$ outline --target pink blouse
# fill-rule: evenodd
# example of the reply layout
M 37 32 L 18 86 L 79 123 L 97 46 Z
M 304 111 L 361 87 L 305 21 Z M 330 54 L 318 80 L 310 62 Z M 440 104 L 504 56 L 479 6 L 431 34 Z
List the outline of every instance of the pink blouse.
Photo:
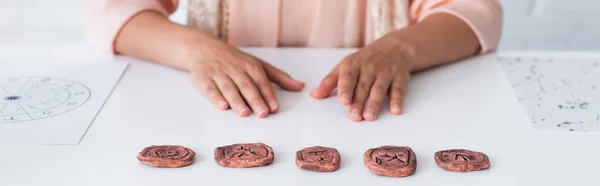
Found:
M 239 46 L 259 46 L 270 47 L 285 46 L 308 47 L 362 47 L 388 32 L 395 29 L 399 29 L 421 21 L 429 15 L 436 13 L 448 13 L 461 19 L 469 25 L 476 35 L 480 43 L 482 53 L 494 50 L 499 42 L 502 24 L 502 9 L 497 0 L 190 0 L 189 8 L 188 25 L 210 32 L 231 44 Z M 85 0 L 84 5 L 88 19 L 87 33 L 94 47 L 105 52 L 113 53 L 113 41 L 123 25 L 134 15 L 144 10 L 154 10 L 168 16 L 176 10 L 179 4 L 179 0 Z M 219 7 L 211 10 L 210 6 Z

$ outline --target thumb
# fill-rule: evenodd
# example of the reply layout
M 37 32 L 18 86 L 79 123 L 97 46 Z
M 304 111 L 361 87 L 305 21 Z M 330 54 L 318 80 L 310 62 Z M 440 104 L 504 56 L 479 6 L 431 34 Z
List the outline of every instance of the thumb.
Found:
M 270 81 L 276 84 L 280 87 L 287 90 L 294 91 L 300 91 L 304 88 L 305 84 L 305 83 L 302 82 L 294 79 L 289 76 L 288 74 L 266 62 L 263 62 L 263 65 L 268 78 Z
M 322 81 L 318 88 L 314 90 L 311 94 L 314 98 L 319 99 L 326 98 L 324 97 L 329 97 L 333 91 L 337 86 L 338 82 L 339 69 L 337 65 Z

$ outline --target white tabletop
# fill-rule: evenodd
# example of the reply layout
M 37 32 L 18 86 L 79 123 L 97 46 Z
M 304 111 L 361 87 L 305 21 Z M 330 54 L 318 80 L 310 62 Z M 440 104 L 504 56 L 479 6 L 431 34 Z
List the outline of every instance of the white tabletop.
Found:
M 299 94 L 276 90 L 282 106 L 281 112 L 264 119 L 237 117 L 233 112 L 214 109 L 204 98 L 195 92 L 186 73 L 128 58 L 115 59 L 132 63 L 106 104 L 79 145 L 67 146 L 2 146 L 0 154 L 0 185 L 15 186 L 27 185 L 68 186 L 142 185 L 146 186 L 175 185 L 376 185 L 599 185 L 596 168 L 600 165 L 600 135 L 593 133 L 542 132 L 533 129 L 529 119 L 522 110 L 509 84 L 490 55 L 438 68 L 413 76 L 406 101 L 405 114 L 396 117 L 385 111 L 377 121 L 356 123 L 346 117 L 347 108 L 340 106 L 335 99 L 313 100 L 308 93 L 334 65 L 352 50 L 247 49 L 252 53 L 280 67 L 295 77 L 307 82 L 307 89 Z M 362 155 L 369 148 L 383 145 L 404 145 L 412 147 L 417 155 L 418 164 L 416 174 L 405 178 L 391 178 L 376 176 L 367 170 L 362 161 Z M 266 167 L 243 169 L 224 168 L 215 163 L 212 156 L 215 147 L 239 142 L 262 142 L 273 147 L 275 154 L 275 163 Z M 185 145 L 197 152 L 196 162 L 188 167 L 173 169 L 152 168 L 141 163 L 134 158 L 144 147 L 157 144 Z M 490 170 L 468 173 L 446 172 L 435 165 L 433 155 L 437 150 L 463 148 L 484 152 L 489 156 L 492 164 Z M 314 144 L 338 148 L 342 156 L 342 165 L 338 171 L 330 173 L 305 172 L 294 165 L 295 151 Z M 32 60 L 57 59 L 71 60 L 89 55 L 84 53 L 70 54 L 79 48 L 50 49 L 42 47 L 2 47 L 0 58 L 4 61 L 25 58 Z M 37 55 L 18 56 L 26 53 Z

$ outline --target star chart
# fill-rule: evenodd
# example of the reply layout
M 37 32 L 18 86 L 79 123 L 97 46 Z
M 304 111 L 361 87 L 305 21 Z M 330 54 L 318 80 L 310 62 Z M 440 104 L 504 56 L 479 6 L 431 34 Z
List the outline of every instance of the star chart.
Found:
M 61 78 L 45 77 L 0 77 L 0 124 L 7 123 L 35 120 L 41 119 L 58 115 L 68 112 L 85 104 L 89 99 L 91 95 L 90 89 L 86 86 L 77 82 Z

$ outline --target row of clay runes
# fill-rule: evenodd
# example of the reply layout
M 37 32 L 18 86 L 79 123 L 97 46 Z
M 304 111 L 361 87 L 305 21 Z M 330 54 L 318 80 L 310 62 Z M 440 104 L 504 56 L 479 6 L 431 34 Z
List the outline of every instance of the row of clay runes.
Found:
M 369 170 L 376 175 L 392 177 L 404 177 L 412 175 L 416 170 L 417 161 L 415 153 L 410 147 L 402 146 L 382 146 L 369 149 L 364 153 L 364 163 Z M 271 147 L 262 143 L 241 143 L 218 147 L 214 151 L 214 160 L 220 165 L 224 167 L 237 168 L 246 168 L 264 166 L 270 165 L 274 159 L 274 153 Z M 147 147 L 138 153 L 137 159 L 145 164 L 155 167 L 174 168 L 186 166 L 193 163 L 196 153 L 192 150 L 183 146 L 171 145 L 157 145 Z M 490 163 L 486 154 L 478 152 L 462 149 L 451 149 L 439 151 L 434 154 L 434 158 L 437 165 L 445 170 L 457 172 L 466 172 L 484 170 L 490 168 Z M 335 171 L 339 168 L 341 161 L 340 153 L 334 148 L 319 146 L 315 146 L 302 149 L 296 152 L 296 165 L 302 169 L 320 172 L 330 172 Z

